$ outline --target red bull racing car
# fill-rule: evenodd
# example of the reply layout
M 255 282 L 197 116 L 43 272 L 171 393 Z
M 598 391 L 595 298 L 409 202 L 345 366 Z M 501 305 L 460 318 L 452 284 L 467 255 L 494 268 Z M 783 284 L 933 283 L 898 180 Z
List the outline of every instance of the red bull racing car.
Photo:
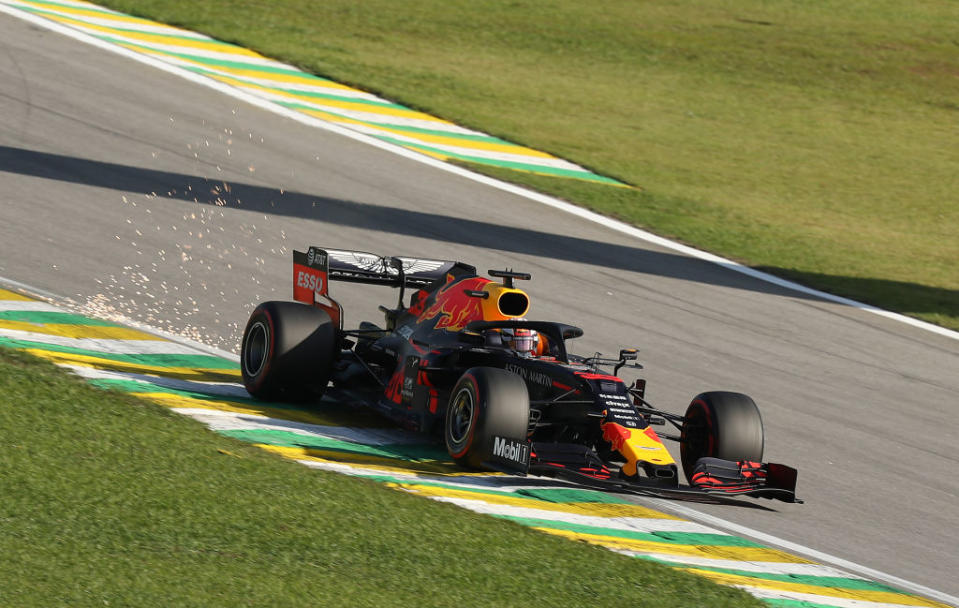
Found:
M 241 349 L 241 371 L 247 391 L 264 399 L 317 399 L 328 389 L 376 409 L 407 429 L 442 437 L 451 458 L 463 467 L 521 474 L 548 475 L 600 487 L 656 496 L 708 497 L 746 495 L 795 502 L 796 469 L 762 461 L 764 446 L 763 422 L 756 404 L 746 394 L 708 391 L 693 398 L 683 416 L 659 410 L 646 401 L 643 378 L 628 384 L 618 376 L 623 367 L 638 368 L 636 349 L 623 349 L 613 358 L 575 356 L 567 350 L 567 342 L 584 334 L 578 327 L 557 322 L 526 320 L 531 300 L 515 281 L 531 279 L 523 272 L 489 270 L 489 278 L 479 275 L 474 267 L 460 262 L 376 255 L 371 253 L 310 247 L 307 252 L 293 252 L 293 302 L 264 302 L 253 311 L 244 332 Z M 380 306 L 386 318 L 382 327 L 365 321 L 353 330 L 343 328 L 343 307 L 329 296 L 329 281 L 344 281 L 387 286 L 400 289 L 396 308 Z M 677 463 L 662 442 L 666 439 L 679 442 L 682 468 L 687 484 L 681 484 Z M 654 431 L 653 426 L 674 426 L 672 433 Z

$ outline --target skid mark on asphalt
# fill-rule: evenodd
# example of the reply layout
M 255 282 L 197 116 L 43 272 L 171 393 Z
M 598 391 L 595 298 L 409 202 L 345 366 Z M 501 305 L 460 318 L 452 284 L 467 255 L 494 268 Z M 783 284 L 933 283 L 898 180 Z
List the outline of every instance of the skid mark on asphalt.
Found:
M 366 92 L 306 73 L 243 48 L 185 30 L 116 12 L 90 3 L 73 0 L 0 0 L 0 4 L 52 21 L 108 43 L 235 88 L 275 105 L 441 160 L 458 160 L 542 174 L 623 186 L 620 182 L 596 174 L 568 161 L 476 131 L 388 101 Z
M 377 416 L 341 403 L 324 403 L 324 407 L 302 408 L 253 400 L 242 387 L 236 363 L 185 345 L 131 330 L 124 335 L 121 326 L 67 313 L 58 308 L 0 288 L 0 346 L 20 349 L 53 361 L 97 386 L 121 390 L 197 419 L 216 432 L 242 440 L 314 468 L 367 478 L 392 488 L 524 525 L 547 533 L 597 545 L 628 555 L 683 569 L 725 585 L 741 588 L 774 607 L 888 608 L 911 606 L 946 607 L 939 603 L 700 524 L 634 504 L 617 495 L 579 488 L 550 479 L 466 472 L 456 467 L 437 445 L 383 423 Z M 110 329 L 109 337 L 89 336 L 91 328 Z

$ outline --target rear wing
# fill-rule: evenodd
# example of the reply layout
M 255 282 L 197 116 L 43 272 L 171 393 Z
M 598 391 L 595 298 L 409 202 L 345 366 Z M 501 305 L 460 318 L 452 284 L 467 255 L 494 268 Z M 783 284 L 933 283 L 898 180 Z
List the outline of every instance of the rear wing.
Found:
M 394 256 L 382 256 L 367 252 L 344 250 L 327 250 L 311 246 L 307 252 L 293 251 L 294 300 L 325 308 L 338 321 L 342 316 L 341 307 L 328 296 L 328 281 L 340 281 L 400 287 L 400 303 L 406 286 L 421 288 L 428 286 L 452 273 L 457 275 L 467 273 L 476 274 L 475 267 L 459 262 Z M 317 303 L 317 297 L 329 300 L 330 304 Z
M 417 287 L 425 287 L 439 279 L 445 279 L 446 275 L 455 267 L 475 273 L 475 268 L 459 262 L 395 256 L 381 256 L 367 252 L 340 250 L 326 250 L 329 258 L 330 279 L 361 283 L 384 284 L 396 287 L 408 286 Z

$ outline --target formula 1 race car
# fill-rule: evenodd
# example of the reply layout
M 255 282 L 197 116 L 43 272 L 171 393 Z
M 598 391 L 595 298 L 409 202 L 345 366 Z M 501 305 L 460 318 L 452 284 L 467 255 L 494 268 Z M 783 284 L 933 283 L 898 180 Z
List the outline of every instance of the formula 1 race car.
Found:
M 374 255 L 370 253 L 310 247 L 307 252 L 293 251 L 293 302 L 264 302 L 253 311 L 244 332 L 241 349 L 241 370 L 245 386 L 254 397 L 275 400 L 316 399 L 328 390 L 374 408 L 409 430 L 443 436 L 450 458 L 465 468 L 551 476 L 587 485 L 658 496 L 748 495 L 795 502 L 796 469 L 763 461 L 764 435 L 759 409 L 749 396 L 730 392 L 706 392 L 695 397 L 682 416 L 655 409 L 646 399 L 643 378 L 628 385 L 617 375 L 623 367 L 636 368 L 637 350 L 624 348 L 613 358 L 578 356 L 567 352 L 567 342 L 584 334 L 580 328 L 556 322 L 525 320 L 531 300 L 515 283 L 531 275 L 509 270 L 489 270 L 489 278 L 478 275 L 475 267 L 460 262 Z M 396 308 L 380 307 L 385 315 L 384 327 L 363 321 L 357 329 L 343 329 L 343 308 L 329 296 L 329 280 L 389 286 L 400 290 Z M 681 485 L 676 462 L 661 442 L 663 438 L 679 442 L 683 470 L 689 486 Z M 651 427 L 669 423 L 679 434 L 658 433 Z

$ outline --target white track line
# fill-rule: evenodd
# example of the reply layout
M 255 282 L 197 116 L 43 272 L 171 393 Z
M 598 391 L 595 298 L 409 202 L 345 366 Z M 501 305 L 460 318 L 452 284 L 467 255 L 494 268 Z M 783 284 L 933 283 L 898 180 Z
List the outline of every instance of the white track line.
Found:
M 906 604 L 879 602 L 867 600 L 850 599 L 832 596 L 779 590 L 746 585 L 731 585 L 743 590 L 760 599 L 788 600 L 806 602 L 810 604 L 821 605 L 825 604 L 837 608 L 917 608 L 915 604 Z
M 213 430 L 218 432 L 252 430 L 279 430 L 309 437 L 327 438 L 351 443 L 370 446 L 403 445 L 422 445 L 425 441 L 406 432 L 355 427 L 310 424 L 252 414 L 229 412 L 200 408 L 170 408 L 176 412 L 193 418 L 203 423 Z
M 621 549 L 611 549 L 616 552 L 633 557 L 642 557 L 668 563 L 674 566 L 688 568 L 715 568 L 753 572 L 763 574 L 769 574 L 862 579 L 860 577 L 838 569 L 818 564 L 806 563 L 745 561 L 722 559 L 716 559 L 690 555 L 683 555 Z
M 189 346 L 165 340 L 133 340 L 90 338 L 74 338 L 44 333 L 10 329 L 0 327 L 0 336 L 12 339 L 94 351 L 111 354 L 127 354 L 131 355 L 144 354 L 197 355 L 207 354 Z
M 522 479 L 522 483 L 516 483 L 516 477 L 495 473 L 462 473 L 445 475 L 441 473 L 408 471 L 386 465 L 380 468 L 349 464 L 333 461 L 325 461 L 300 459 L 296 461 L 306 466 L 359 477 L 388 477 L 394 479 L 396 483 L 414 485 L 426 483 L 437 483 L 452 489 L 461 488 L 465 491 L 481 489 L 513 494 L 525 490 L 542 490 L 555 489 L 560 490 L 583 489 L 572 484 L 563 484 L 554 479 L 530 476 Z M 516 496 L 523 497 L 520 493 Z
M 731 260 L 678 243 L 555 198 L 528 190 L 522 187 L 484 176 L 430 157 L 283 107 L 236 88 L 153 58 L 101 40 L 72 28 L 0 3 L 0 11 L 78 40 L 157 68 L 297 122 L 332 132 L 398 155 L 534 201 L 601 225 L 649 243 L 718 265 L 724 268 L 782 287 L 878 315 L 959 341 L 959 332 L 849 299 L 813 289 L 742 265 Z
M 0 300 L 0 312 L 14 311 L 17 312 L 54 312 L 61 313 L 65 312 L 63 309 L 40 301 L 4 300 Z
M 644 499 L 656 509 L 672 513 L 754 539 L 769 546 L 774 547 L 809 558 L 815 561 L 831 565 L 866 578 L 887 583 L 898 588 L 935 600 L 959 606 L 959 598 L 859 564 L 782 539 L 768 534 L 703 513 L 681 504 L 660 499 Z
M 56 302 L 65 302 L 66 298 L 57 294 L 52 293 L 15 280 L 0 276 L 0 285 L 9 288 L 13 288 L 22 291 L 29 296 Z M 66 312 L 63 308 L 56 308 L 57 311 Z M 0 12 L 4 6 L 0 3 Z M 10 300 L 10 302 L 17 302 L 17 300 Z
M 91 380 L 115 380 L 136 382 L 148 386 L 200 393 L 225 399 L 236 398 L 246 399 L 251 397 L 242 384 L 232 383 L 205 382 L 158 376 L 133 372 L 125 372 L 101 369 L 79 365 L 59 364 L 62 368 L 66 369 L 79 376 Z
M 160 329 L 155 328 L 126 317 L 114 315 L 110 320 L 122 325 L 164 338 L 168 340 L 189 346 L 203 353 L 221 357 L 239 364 L 240 359 L 237 354 L 191 340 L 182 337 Z M 55 302 L 62 306 L 56 310 L 62 312 L 77 312 L 72 310 L 70 300 L 61 295 L 40 289 L 16 280 L 0 276 L 0 284 L 17 289 L 37 298 Z M 5 6 L 0 2 L 0 12 L 4 12 Z M 77 313 L 92 316 L 90 313 Z
M 428 496 L 433 500 L 453 504 L 478 513 L 492 515 L 543 520 L 543 527 L 549 527 L 549 522 L 557 522 L 581 525 L 593 528 L 603 528 L 642 533 L 667 532 L 710 534 L 726 537 L 731 537 L 729 533 L 694 522 L 680 519 L 649 518 L 613 516 L 608 517 L 584 515 L 575 513 L 518 506 L 490 503 L 483 500 L 443 496 Z M 602 534 L 598 529 L 593 533 Z

